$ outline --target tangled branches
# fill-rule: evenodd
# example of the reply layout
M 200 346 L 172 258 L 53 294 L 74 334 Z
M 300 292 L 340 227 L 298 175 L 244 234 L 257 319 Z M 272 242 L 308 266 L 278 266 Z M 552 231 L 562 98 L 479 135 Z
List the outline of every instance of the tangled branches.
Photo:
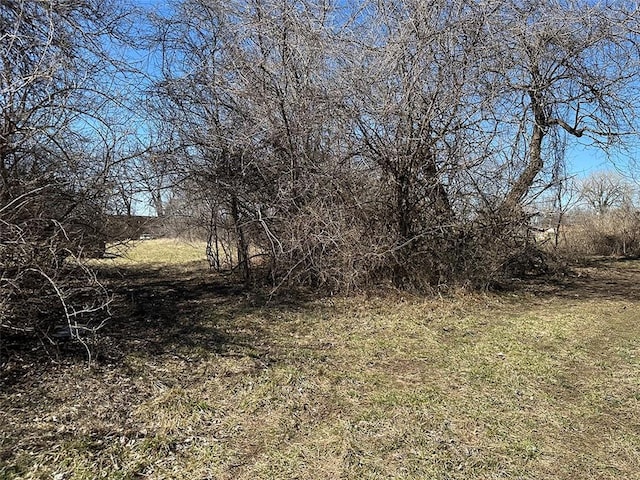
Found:
M 52 342 L 66 337 L 81 342 L 91 355 L 84 338 L 101 327 L 108 315 L 109 295 L 92 270 L 85 265 L 86 254 L 96 255 L 105 244 L 100 229 L 100 217 L 87 203 L 83 203 L 81 196 L 59 186 L 48 184 L 36 187 L 32 186 L 2 191 L 4 202 L 0 206 L 0 333 L 19 332 L 42 336 Z

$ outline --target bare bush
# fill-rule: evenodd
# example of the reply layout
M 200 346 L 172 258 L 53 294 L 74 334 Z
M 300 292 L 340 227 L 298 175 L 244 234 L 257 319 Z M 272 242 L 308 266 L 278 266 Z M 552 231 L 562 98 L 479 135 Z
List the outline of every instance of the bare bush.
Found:
M 83 258 L 103 255 L 106 241 L 102 216 L 105 199 L 104 185 L 111 159 L 107 150 L 100 148 L 105 138 L 101 130 L 109 130 L 108 118 L 109 92 L 103 76 L 114 70 L 106 50 L 105 35 L 115 35 L 121 13 L 103 3 L 78 0 L 67 2 L 40 2 L 21 0 L 0 4 L 0 106 L 2 113 L 0 120 L 0 291 L 3 307 L 0 313 L 0 333 L 18 330 L 43 334 L 52 340 L 58 327 L 65 328 L 67 337 L 82 341 L 83 335 L 97 328 L 106 316 L 109 297 L 92 272 L 83 263 Z
M 45 185 L 40 187 L 31 187 L 18 196 L 14 190 L 12 200 L 0 208 L 0 289 L 3 299 L 3 307 L 0 313 L 0 331 L 17 332 L 31 332 L 45 337 L 52 341 L 68 338 L 75 339 L 86 345 L 84 338 L 99 328 L 106 317 L 105 312 L 110 297 L 92 271 L 84 265 L 84 258 L 103 254 L 106 241 L 97 209 L 93 208 L 75 192 L 66 191 L 59 186 Z

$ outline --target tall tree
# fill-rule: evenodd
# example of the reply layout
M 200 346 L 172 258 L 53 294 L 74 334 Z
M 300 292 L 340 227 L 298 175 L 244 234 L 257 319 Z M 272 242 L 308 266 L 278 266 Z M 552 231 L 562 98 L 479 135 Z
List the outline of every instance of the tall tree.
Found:
M 488 18 L 486 35 L 495 59 L 487 78 L 497 85 L 497 94 L 503 105 L 515 113 L 515 145 L 521 146 L 516 176 L 506 193 L 502 207 L 505 211 L 515 209 L 526 197 L 548 163 L 548 139 L 552 134 L 587 139 L 595 146 L 607 147 L 633 135 L 637 128 L 638 65 L 638 23 L 640 14 L 636 5 L 624 3 L 619 4 L 554 1 L 546 3 L 501 1 L 486 3 L 492 14 Z M 507 111 L 503 108 L 498 113 L 508 119 Z

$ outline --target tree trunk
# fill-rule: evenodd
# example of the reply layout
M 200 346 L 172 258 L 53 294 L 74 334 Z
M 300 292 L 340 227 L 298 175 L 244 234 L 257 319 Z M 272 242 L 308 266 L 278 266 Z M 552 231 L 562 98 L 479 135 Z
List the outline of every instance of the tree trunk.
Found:
M 522 201 L 529 192 L 536 177 L 543 168 L 544 164 L 542 157 L 542 143 L 546 133 L 547 119 L 542 100 L 540 94 L 535 91 L 530 91 L 531 104 L 534 114 L 534 121 L 533 130 L 530 142 L 529 162 L 527 166 L 520 176 L 513 185 L 506 197 L 500 209 L 503 215 L 516 215 L 520 213 L 522 206 Z
M 248 255 L 248 245 L 242 228 L 240 224 L 240 217 L 238 199 L 236 195 L 232 195 L 231 200 L 231 213 L 236 235 L 237 259 L 238 265 L 242 272 L 244 281 L 248 281 L 250 277 L 250 269 Z

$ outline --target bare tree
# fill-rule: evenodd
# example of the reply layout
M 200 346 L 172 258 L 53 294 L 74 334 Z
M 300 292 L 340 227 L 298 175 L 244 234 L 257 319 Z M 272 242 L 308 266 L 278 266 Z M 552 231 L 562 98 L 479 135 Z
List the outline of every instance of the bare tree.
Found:
M 577 138 L 587 137 L 594 144 L 605 148 L 630 136 L 637 130 L 636 102 L 638 83 L 637 29 L 638 9 L 632 4 L 612 6 L 597 2 L 586 5 L 582 2 L 517 2 L 488 2 L 487 37 L 493 60 L 487 72 L 487 81 L 497 84 L 497 97 L 503 105 L 499 112 L 503 122 L 510 120 L 505 108 L 517 112 L 518 118 L 513 118 L 516 139 L 513 143 L 520 159 L 519 173 L 506 193 L 502 208 L 513 211 L 530 193 L 535 181 L 544 170 L 549 155 L 547 138 L 554 133 Z
M 306 211 L 320 193 L 316 188 L 328 179 L 324 166 L 333 159 L 328 153 L 328 143 L 336 140 L 329 133 L 335 125 L 329 113 L 327 56 L 325 46 L 329 7 L 321 3 L 306 2 L 304 15 L 299 14 L 300 2 L 249 2 L 235 4 L 191 1 L 181 3 L 179 20 L 169 19 L 161 25 L 162 48 L 168 61 L 164 68 L 164 78 L 157 85 L 157 101 L 167 119 L 179 119 L 180 147 L 186 164 L 182 169 L 183 185 L 192 191 L 192 197 L 205 199 L 210 208 L 210 252 L 218 251 L 218 232 L 226 232 L 225 239 L 233 238 L 236 259 L 234 268 L 240 268 L 245 278 L 249 278 L 251 257 L 267 258 L 271 273 L 281 269 L 279 259 L 288 258 L 282 268 L 289 272 L 288 262 L 299 263 L 301 271 L 313 268 L 310 251 L 300 244 L 285 246 L 285 229 L 292 225 L 292 217 Z M 250 253 L 250 242 L 258 252 Z M 217 258 L 212 264 L 221 265 Z
M 396 284 L 421 278 L 430 283 L 446 282 L 459 267 L 456 263 L 466 255 L 462 245 L 467 223 L 473 219 L 475 207 L 470 208 L 477 198 L 469 184 L 487 158 L 486 144 L 490 143 L 493 131 L 483 129 L 488 123 L 485 112 L 488 107 L 477 88 L 477 73 L 483 51 L 478 49 L 483 31 L 482 19 L 473 7 L 463 2 L 376 2 L 367 11 L 371 17 L 362 22 L 368 29 L 351 39 L 348 53 L 351 63 L 344 81 L 350 95 L 354 126 L 352 137 L 365 163 L 380 180 L 381 195 L 377 195 L 386 223 L 378 227 L 389 231 L 388 241 L 380 245 L 379 252 L 384 252 L 393 267 Z
M 600 171 L 592 174 L 581 182 L 580 190 L 582 199 L 599 215 L 604 215 L 615 208 L 619 208 L 632 203 L 633 190 L 629 182 L 623 177 L 615 172 L 609 171 Z

